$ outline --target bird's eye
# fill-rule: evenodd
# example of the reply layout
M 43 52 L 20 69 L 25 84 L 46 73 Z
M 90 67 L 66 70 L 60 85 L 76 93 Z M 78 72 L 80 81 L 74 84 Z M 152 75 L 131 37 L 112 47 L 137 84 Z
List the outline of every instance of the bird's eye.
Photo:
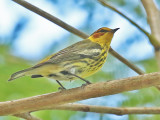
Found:
M 97 32 L 110 32 L 107 30 L 102 29 Z

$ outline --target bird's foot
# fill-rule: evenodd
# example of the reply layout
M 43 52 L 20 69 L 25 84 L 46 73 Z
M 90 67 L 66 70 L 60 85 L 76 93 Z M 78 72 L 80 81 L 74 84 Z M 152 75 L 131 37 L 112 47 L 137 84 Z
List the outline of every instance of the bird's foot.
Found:
M 59 91 L 63 91 L 67 89 L 64 87 L 59 87 L 58 89 Z
M 88 85 L 93 83 L 89 82 L 88 80 L 86 83 L 81 85 L 82 89 L 83 88 Z

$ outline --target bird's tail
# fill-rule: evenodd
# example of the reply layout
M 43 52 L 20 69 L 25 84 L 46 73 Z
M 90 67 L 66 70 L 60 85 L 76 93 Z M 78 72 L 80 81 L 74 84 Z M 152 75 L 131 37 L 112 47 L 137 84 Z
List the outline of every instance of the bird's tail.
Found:
M 30 71 L 34 68 L 27 68 L 29 69 L 25 69 L 12 74 L 9 80 L 7 81 L 12 81 L 13 80 L 21 77 L 27 75 L 29 75 Z
M 19 78 L 23 76 L 31 76 L 33 78 L 42 77 L 49 74 L 51 72 L 48 70 L 55 70 L 55 71 L 59 69 L 59 67 L 57 65 L 47 62 L 39 64 L 38 64 L 30 68 L 22 70 L 12 74 L 10 79 L 7 81 L 11 81 L 15 79 Z

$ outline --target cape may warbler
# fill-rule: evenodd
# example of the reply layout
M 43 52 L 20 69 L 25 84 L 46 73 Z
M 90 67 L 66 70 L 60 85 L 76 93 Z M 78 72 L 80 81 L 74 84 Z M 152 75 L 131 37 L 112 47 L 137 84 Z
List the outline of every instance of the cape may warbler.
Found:
M 46 58 L 36 65 L 27 69 L 22 70 L 15 73 L 10 76 L 12 77 L 8 80 L 10 81 L 23 76 L 31 76 L 32 78 L 43 77 L 52 78 L 56 80 L 61 86 L 63 88 L 64 88 L 59 81 L 62 80 L 74 80 L 78 78 L 79 78 L 83 80 L 87 83 L 91 83 L 90 82 L 84 79 L 82 78 L 84 78 L 93 74 L 97 72 L 102 67 L 106 60 L 107 55 L 109 50 L 111 41 L 114 34 L 119 28 L 113 29 L 112 29 L 104 27 L 99 29 L 89 36 L 89 38 L 85 39 L 70 46 Z

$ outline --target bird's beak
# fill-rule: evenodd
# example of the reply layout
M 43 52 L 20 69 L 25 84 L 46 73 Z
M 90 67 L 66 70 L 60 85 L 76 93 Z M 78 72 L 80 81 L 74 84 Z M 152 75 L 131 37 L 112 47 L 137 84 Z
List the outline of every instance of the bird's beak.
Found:
M 121 28 L 114 28 L 116 29 L 112 29 L 112 30 L 114 33 L 119 29 Z

